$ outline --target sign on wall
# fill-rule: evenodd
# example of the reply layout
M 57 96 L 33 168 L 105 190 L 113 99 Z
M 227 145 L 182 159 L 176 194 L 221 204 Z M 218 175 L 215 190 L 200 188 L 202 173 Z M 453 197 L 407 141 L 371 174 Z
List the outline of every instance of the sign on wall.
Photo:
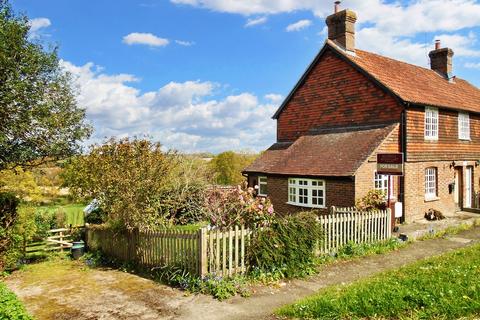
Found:
M 402 176 L 404 173 L 404 153 L 384 153 L 382 154 L 377 154 L 377 173 L 383 175 L 393 175 Z

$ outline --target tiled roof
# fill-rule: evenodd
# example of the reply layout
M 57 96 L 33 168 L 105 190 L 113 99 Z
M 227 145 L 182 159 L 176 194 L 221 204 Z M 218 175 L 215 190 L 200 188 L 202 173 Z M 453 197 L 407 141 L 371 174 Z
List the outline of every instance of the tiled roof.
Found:
M 449 81 L 435 71 L 382 56 L 372 53 L 360 50 L 356 50 L 356 56 L 344 55 L 398 96 L 404 101 L 416 104 L 452 108 L 476 112 L 480 112 L 480 90 L 468 82 L 459 78 L 455 78 Z
M 261 155 L 256 161 L 246 168 L 243 172 L 256 173 L 310 176 L 353 176 L 358 169 L 398 125 L 398 124 L 374 128 L 352 128 L 348 130 L 342 129 L 321 134 L 302 136 L 293 143 L 276 143 Z
M 381 84 L 388 90 L 405 102 L 422 105 L 442 107 L 476 112 L 480 112 L 480 89 L 471 84 L 467 81 L 456 77 L 450 81 L 433 70 L 400 61 L 365 51 L 357 49 L 355 55 L 348 54 L 344 51 L 338 48 L 336 44 L 328 39 L 325 45 L 295 87 L 272 118 L 277 119 L 282 111 L 291 99 L 294 93 L 303 82 L 314 67 L 327 48 L 330 48 L 342 56 L 348 61 Z

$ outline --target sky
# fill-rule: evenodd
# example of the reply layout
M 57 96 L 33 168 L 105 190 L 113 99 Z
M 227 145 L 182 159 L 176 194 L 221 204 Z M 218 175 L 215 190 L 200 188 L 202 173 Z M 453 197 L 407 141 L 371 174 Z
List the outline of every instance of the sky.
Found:
M 325 17 L 333 12 L 333 0 L 96 0 L 11 0 L 14 9 L 27 15 L 30 19 L 32 40 L 58 46 L 62 67 L 72 75 L 79 105 L 86 108 L 88 121 L 94 126 L 94 134 L 85 144 L 99 143 L 110 137 L 147 136 L 162 143 L 165 147 L 187 152 L 262 151 L 275 142 L 276 122 L 270 118 L 326 41 Z M 425 67 L 429 65 L 428 54 L 437 38 L 454 50 L 454 74 L 480 87 L 480 0 L 344 0 L 340 6 L 356 11 L 358 17 L 356 39 L 359 48 Z

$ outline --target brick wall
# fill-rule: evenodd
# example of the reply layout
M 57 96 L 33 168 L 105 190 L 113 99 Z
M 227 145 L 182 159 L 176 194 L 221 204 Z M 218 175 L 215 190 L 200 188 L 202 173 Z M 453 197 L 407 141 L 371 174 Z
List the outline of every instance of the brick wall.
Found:
M 346 178 L 332 179 L 327 178 L 326 181 L 326 209 L 320 209 L 320 211 L 326 213 L 330 206 L 338 206 L 342 207 L 353 206 L 355 201 L 355 184 L 353 179 Z M 288 177 L 284 176 L 275 176 L 271 175 L 267 177 L 268 196 L 271 200 L 277 214 L 284 215 L 309 210 L 308 208 L 295 206 L 288 204 Z M 252 182 L 256 181 L 256 176 L 250 176 L 249 179 L 250 186 L 253 186 Z
M 293 141 L 313 128 L 324 127 L 362 125 L 385 123 L 400 121 L 402 108 L 392 96 L 381 89 L 365 76 L 328 49 L 314 67 L 303 83 L 298 89 L 280 115 L 277 122 L 277 141 Z
M 405 197 L 406 221 L 411 222 L 418 219 L 422 219 L 426 210 L 431 208 L 439 210 L 445 215 L 452 215 L 457 209 L 455 204 L 454 193 L 450 194 L 448 185 L 455 181 L 455 168 L 451 167 L 451 161 L 438 161 L 436 162 L 412 162 L 406 163 L 405 170 Z M 425 169 L 429 167 L 437 167 L 437 188 L 438 198 L 432 201 L 425 200 Z M 478 192 L 479 188 L 478 183 L 478 175 L 473 161 L 459 162 L 457 160 L 456 165 L 461 165 L 462 177 L 465 177 L 466 166 L 473 166 L 474 175 L 473 184 L 474 193 Z M 466 189 L 465 183 L 463 183 L 463 189 L 461 193 L 462 201 L 465 201 Z

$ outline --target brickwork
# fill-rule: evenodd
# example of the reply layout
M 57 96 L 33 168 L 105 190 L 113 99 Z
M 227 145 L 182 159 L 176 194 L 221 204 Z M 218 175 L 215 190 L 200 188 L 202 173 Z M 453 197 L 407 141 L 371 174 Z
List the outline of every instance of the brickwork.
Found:
M 322 127 L 364 125 L 372 124 L 387 123 L 400 120 L 402 108 L 392 96 L 384 91 L 346 62 L 330 51 L 327 51 L 307 77 L 304 83 L 300 86 L 279 116 L 277 124 L 277 141 L 293 141 L 313 128 Z
M 450 193 L 449 184 L 455 181 L 455 169 L 452 165 L 452 161 L 441 161 L 439 162 L 414 162 L 406 163 L 405 170 L 405 183 L 406 187 L 405 192 L 406 222 L 411 222 L 415 220 L 422 219 L 425 212 L 431 208 L 436 209 L 447 215 L 452 215 L 458 208 L 456 209 L 454 192 Z M 434 201 L 425 199 L 425 169 L 431 167 L 437 167 L 437 197 Z M 466 169 L 467 166 L 472 166 L 474 171 L 473 185 L 474 193 L 478 192 L 478 175 L 475 169 L 474 162 L 458 162 L 457 160 L 456 164 L 461 166 L 462 177 L 465 177 Z M 466 190 L 466 185 L 462 182 L 463 188 L 461 195 L 462 201 L 465 201 Z
M 346 178 L 334 179 L 326 178 L 326 209 L 317 209 L 323 213 L 327 213 L 329 207 L 334 205 L 344 207 L 353 206 L 355 202 L 355 183 L 353 179 Z M 308 208 L 288 204 L 288 176 L 277 176 L 269 175 L 267 179 L 268 196 L 271 200 L 277 214 L 284 215 L 309 210 Z M 249 183 L 256 181 L 256 177 L 249 177 Z

